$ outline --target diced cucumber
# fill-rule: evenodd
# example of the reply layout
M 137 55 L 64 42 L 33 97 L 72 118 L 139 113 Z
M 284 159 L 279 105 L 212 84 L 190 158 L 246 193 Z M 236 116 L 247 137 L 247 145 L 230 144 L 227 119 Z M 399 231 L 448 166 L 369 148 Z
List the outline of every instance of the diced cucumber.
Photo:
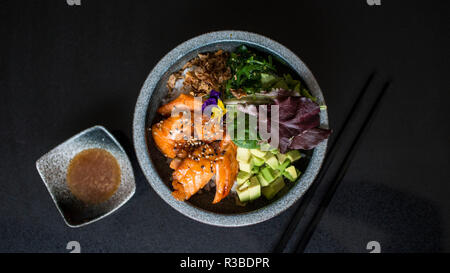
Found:
M 267 151 L 262 151 L 259 149 L 250 149 L 251 154 L 252 154 L 257 157 L 262 158 L 267 154 Z
M 279 164 L 278 160 L 275 155 L 271 155 L 268 159 L 267 158 L 265 163 L 273 169 L 277 169 L 279 165 Z
M 262 143 L 260 146 L 260 150 L 263 151 L 269 151 L 273 153 L 278 153 L 278 148 L 274 147 L 273 147 L 268 143 Z
M 264 164 L 265 160 L 263 158 L 259 158 L 259 157 L 254 156 L 253 155 L 252 160 L 255 166 L 262 166 Z
M 282 172 L 291 164 L 291 161 L 288 159 L 286 159 L 283 163 L 279 165 L 278 170 Z
M 239 186 L 238 189 L 242 191 L 246 189 L 250 184 L 250 180 L 247 180 Z
M 271 183 L 275 178 L 272 173 L 272 169 L 270 167 L 266 167 L 262 169 L 261 172 L 262 175 L 268 183 Z
M 287 155 L 286 153 L 288 159 L 292 162 L 293 162 L 301 158 L 301 153 L 297 150 L 292 150 L 288 152 L 287 151 Z
M 237 184 L 240 185 L 242 184 L 249 179 L 252 175 L 253 174 L 243 171 L 239 171 L 238 175 L 237 176 Z
M 241 189 L 237 189 L 236 191 L 238 195 L 240 202 L 246 202 L 250 200 L 250 192 L 246 190 L 248 189 L 246 188 L 242 190 Z
M 253 175 L 254 174 L 258 174 L 260 171 L 260 167 L 256 166 L 253 166 L 251 171 Z
M 251 155 L 250 150 L 245 148 L 239 147 L 237 149 L 237 153 L 236 157 L 237 161 L 245 163 L 248 163 L 250 161 Z
M 285 184 L 282 177 L 279 177 L 268 186 L 267 187 L 263 187 L 261 191 L 262 191 L 262 193 L 266 198 L 270 200 L 271 199 L 285 186 Z
M 253 167 L 253 161 L 251 161 L 247 163 L 240 161 L 239 163 L 239 167 L 241 171 L 245 171 L 246 172 L 251 173 L 251 171 Z
M 265 187 L 269 185 L 271 183 L 267 181 L 262 174 L 263 173 L 259 173 L 257 176 L 260 183 L 262 187 Z
M 284 163 L 285 159 L 286 161 L 287 156 L 286 154 L 278 153 L 277 156 L 278 160 L 280 164 Z
M 291 174 L 286 172 L 283 172 L 283 176 L 289 180 L 289 181 L 294 182 L 295 180 Z
M 278 170 L 272 170 L 272 174 L 274 178 L 277 178 L 282 175 L 282 174 L 283 173 Z
M 250 199 L 250 200 L 254 200 L 260 197 L 261 195 L 261 186 L 257 177 L 255 176 L 253 176 L 250 180 L 250 184 L 246 190 L 249 191 Z
M 293 182 L 299 177 L 300 173 L 294 166 L 290 166 L 284 170 L 283 175 L 288 179 Z
M 245 202 L 257 199 L 261 196 L 261 186 L 257 178 L 258 177 L 253 176 L 236 190 L 240 201 Z

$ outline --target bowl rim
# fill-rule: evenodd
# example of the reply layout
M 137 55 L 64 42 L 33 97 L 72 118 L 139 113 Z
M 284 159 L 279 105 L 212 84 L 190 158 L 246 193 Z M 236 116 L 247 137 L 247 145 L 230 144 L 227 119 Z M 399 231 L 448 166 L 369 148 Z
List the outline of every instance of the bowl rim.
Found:
M 328 139 L 320 143 L 314 150 L 307 168 L 295 185 L 284 195 L 266 206 L 249 212 L 234 214 L 222 214 L 209 211 L 194 206 L 188 203 L 175 200 L 166 184 L 162 181 L 153 164 L 148 150 L 146 138 L 146 123 L 148 107 L 152 95 L 159 81 L 167 70 L 186 54 L 208 45 L 223 42 L 240 42 L 262 48 L 282 58 L 306 83 L 311 92 L 316 96 L 321 103 L 325 104 L 322 92 L 313 74 L 303 62 L 291 51 L 284 46 L 275 41 L 262 35 L 244 31 L 226 30 L 206 33 L 190 39 L 182 43 L 173 49 L 160 60 L 148 75 L 140 91 L 135 108 L 133 120 L 133 141 L 135 150 L 140 167 L 150 185 L 164 201 L 177 211 L 190 218 L 206 224 L 225 227 L 236 227 L 252 225 L 271 219 L 287 209 L 300 199 L 313 182 L 321 167 L 326 153 Z M 321 127 L 328 127 L 328 116 L 326 108 L 320 112 Z

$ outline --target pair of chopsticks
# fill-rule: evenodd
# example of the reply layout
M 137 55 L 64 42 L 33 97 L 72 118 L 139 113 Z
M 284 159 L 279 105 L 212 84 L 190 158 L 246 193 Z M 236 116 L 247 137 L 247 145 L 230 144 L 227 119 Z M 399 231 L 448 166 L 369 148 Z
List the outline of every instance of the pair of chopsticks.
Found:
M 355 114 L 360 107 L 365 96 L 375 77 L 375 73 L 372 73 L 359 93 L 346 118 L 341 128 L 336 135 L 327 155 L 324 161 L 323 166 L 316 179 L 302 199 L 278 243 L 274 248 L 274 252 L 278 253 L 283 252 L 303 252 L 309 241 L 316 227 L 332 198 L 338 186 L 342 180 L 356 152 L 359 145 L 364 137 L 386 91 L 390 84 L 390 80 L 383 84 L 381 89 L 376 97 L 355 136 L 352 141 L 348 150 L 343 152 L 345 153 L 342 161 L 335 160 L 338 154 L 344 145 L 344 143 L 349 140 L 343 137 L 344 134 L 359 116 Z M 330 168 L 335 166 L 338 165 L 337 170 L 331 179 L 327 180 L 326 177 Z M 315 209 L 313 205 L 317 204 Z

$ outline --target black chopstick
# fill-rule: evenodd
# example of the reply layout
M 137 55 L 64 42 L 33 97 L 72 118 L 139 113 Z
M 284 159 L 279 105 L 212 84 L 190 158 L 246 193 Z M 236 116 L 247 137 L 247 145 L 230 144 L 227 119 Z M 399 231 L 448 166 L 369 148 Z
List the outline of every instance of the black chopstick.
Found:
M 286 246 L 291 238 L 294 231 L 303 215 L 306 208 L 313 196 L 315 191 L 322 180 L 329 167 L 335 156 L 337 148 L 335 149 L 336 145 L 342 137 L 344 131 L 346 131 L 348 126 L 358 107 L 361 103 L 363 97 L 368 89 L 374 78 L 376 73 L 374 71 L 368 78 L 359 93 L 346 117 L 342 126 L 337 133 L 329 149 L 328 154 L 325 159 L 321 169 L 315 181 L 305 195 L 301 200 L 299 205 L 293 215 L 288 225 L 282 235 L 279 241 L 275 247 L 273 252 L 277 253 L 281 253 L 285 250 Z
M 357 149 L 368 130 L 369 126 L 373 120 L 373 118 L 379 107 L 380 103 L 386 92 L 390 84 L 390 80 L 383 85 L 383 86 L 380 92 L 372 106 L 364 121 L 362 126 L 359 130 L 350 147 L 338 169 L 337 173 L 332 180 L 331 185 L 328 189 L 318 208 L 297 245 L 296 248 L 296 252 L 304 252 L 305 249 L 314 231 L 322 216 L 329 204 L 338 186 L 341 182 L 347 171 L 355 154 L 356 154 Z

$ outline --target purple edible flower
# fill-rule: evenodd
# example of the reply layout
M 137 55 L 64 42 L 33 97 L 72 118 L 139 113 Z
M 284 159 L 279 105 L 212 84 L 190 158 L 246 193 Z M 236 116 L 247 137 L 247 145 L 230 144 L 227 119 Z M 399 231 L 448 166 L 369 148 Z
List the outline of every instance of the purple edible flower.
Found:
M 212 105 L 217 105 L 217 100 L 214 98 L 209 98 L 205 101 L 204 102 L 202 106 L 202 112 L 204 111 L 207 106 Z
M 220 94 L 221 96 L 220 92 L 213 90 L 211 90 L 209 94 L 209 98 L 215 98 L 216 100 L 220 99 Z
M 202 112 L 204 111 L 207 106 L 212 105 L 217 105 L 218 99 L 220 99 L 220 92 L 214 91 L 216 90 L 211 90 L 209 96 L 210 97 L 206 100 L 204 102 L 202 106 Z

